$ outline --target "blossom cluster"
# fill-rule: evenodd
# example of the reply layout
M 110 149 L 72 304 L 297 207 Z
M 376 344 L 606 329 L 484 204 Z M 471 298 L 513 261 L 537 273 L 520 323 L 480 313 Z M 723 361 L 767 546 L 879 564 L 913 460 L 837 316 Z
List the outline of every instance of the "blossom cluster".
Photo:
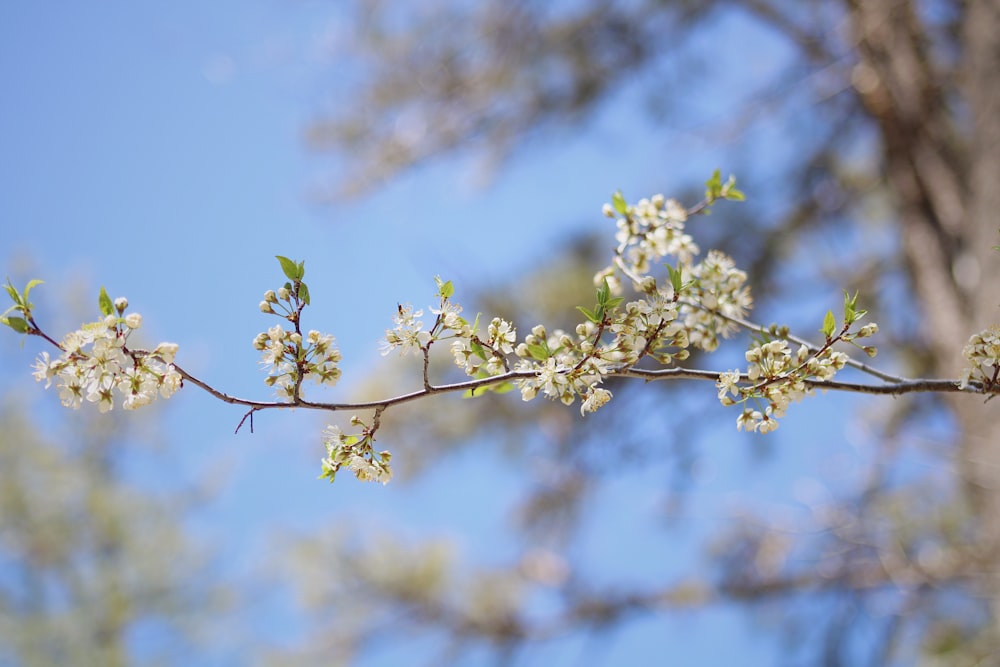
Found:
M 835 373 L 843 368 L 847 361 L 847 354 L 827 348 L 822 354 L 815 354 L 805 345 L 801 345 L 793 352 L 786 340 L 772 340 L 752 347 L 744 354 L 749 365 L 745 374 L 735 371 L 722 372 L 717 383 L 719 400 L 724 405 L 733 405 L 738 402 L 745 403 L 752 399 L 767 406 L 756 410 L 746 406 L 737 419 L 737 429 L 765 433 L 775 430 L 778 426 L 777 419 L 784 416 L 789 405 L 804 398 L 809 392 L 805 380 L 826 381 L 832 379 Z M 750 384 L 744 387 L 738 383 L 745 378 Z
M 322 473 L 320 479 L 328 479 L 333 482 L 337 472 L 346 467 L 361 481 L 375 481 L 386 485 L 392 479 L 391 453 L 387 451 L 375 452 L 372 445 L 375 428 L 367 426 L 356 416 L 351 419 L 352 425 L 364 427 L 361 435 L 346 435 L 337 425 L 328 425 L 323 432 L 323 440 L 327 454 L 321 461 Z
M 116 394 L 122 398 L 122 407 L 127 410 L 135 409 L 153 402 L 158 397 L 169 398 L 182 386 L 182 377 L 173 364 L 178 347 L 175 343 L 160 343 L 152 351 L 130 350 L 126 344 L 131 334 L 141 327 L 142 317 L 137 313 L 124 314 L 128 304 L 126 299 L 120 298 L 103 310 L 109 311 L 102 320 L 87 325 L 67 335 L 59 345 L 60 355 L 52 359 L 47 352 L 42 352 L 35 364 L 34 377 L 49 386 L 55 381 L 62 405 L 76 409 L 85 401 L 97 404 L 99 411 L 103 413 L 113 409 Z
M 845 353 L 833 349 L 833 344 L 840 341 L 860 346 L 855 340 L 873 336 L 878 330 L 877 324 L 869 323 L 852 332 L 851 325 L 865 313 L 855 310 L 853 300 L 848 298 L 845 307 L 846 314 L 844 327 L 835 336 L 831 324 L 833 314 L 829 314 L 824 328 L 827 332 L 827 343 L 817 351 L 802 343 L 793 352 L 787 339 L 766 340 L 751 346 L 744 355 L 748 365 L 745 372 L 734 370 L 721 373 L 717 382 L 719 401 L 725 406 L 741 404 L 745 407 L 737 419 L 737 429 L 755 432 L 766 433 L 778 428 L 778 419 L 784 416 L 790 404 L 799 401 L 811 392 L 806 382 L 828 382 L 848 363 L 849 359 Z M 862 347 L 870 355 L 874 355 L 874 348 Z M 746 405 L 751 401 L 757 405 L 757 410 Z
M 653 262 L 667 256 L 677 257 L 681 263 L 688 264 L 699 251 L 691 236 L 685 232 L 685 223 L 688 217 L 687 210 L 677 201 L 658 194 L 650 198 L 640 199 L 635 205 L 629 206 L 617 195 L 613 204 L 605 204 L 602 210 L 606 217 L 615 218 L 617 230 L 614 238 L 619 243 L 615 253 L 624 260 L 627 271 L 634 275 L 644 275 L 650 272 Z
M 304 337 L 301 331 L 301 317 L 303 309 L 310 303 L 309 291 L 302 279 L 304 275 L 304 264 L 278 255 L 279 264 L 289 281 L 277 290 L 268 290 L 259 305 L 260 312 L 277 316 L 289 322 L 293 328 L 287 330 L 280 324 L 274 326 L 256 336 L 253 341 L 254 348 L 262 353 L 260 365 L 269 372 L 265 381 L 268 386 L 276 387 L 276 394 L 281 400 L 294 401 L 301 398 L 303 381 L 308 378 L 318 385 L 334 386 L 342 375 L 338 365 L 342 358 L 332 335 L 310 329 Z
M 434 342 L 448 338 L 454 361 L 469 377 L 488 378 L 512 371 L 518 375 L 515 382 L 524 400 L 531 400 L 540 394 L 570 406 L 579 397 L 582 402 L 582 413 L 595 411 L 609 401 L 612 393 L 599 386 L 605 378 L 648 357 L 664 364 L 687 358 L 688 334 L 678 320 L 678 308 L 672 288 L 661 289 L 619 307 L 621 299 L 610 297 L 610 289 L 606 284 L 598 293 L 598 305 L 593 311 L 582 309 L 589 318 L 577 326 L 573 334 L 558 330 L 549 333 L 543 325 L 538 325 L 518 344 L 517 328 L 509 321 L 499 317 L 492 318 L 483 335 L 478 331 L 478 320 L 471 325 L 457 314 L 463 309 L 450 299 L 451 289 L 439 290 L 440 304 L 431 311 L 438 316 L 428 330 L 418 318 L 423 314 L 409 306 L 399 306 L 394 328 L 387 331 L 382 345 L 384 354 L 396 348 L 403 355 L 414 349 L 427 353 Z
M 959 386 L 964 389 L 973 381 L 982 383 L 983 387 L 988 390 L 995 388 L 1000 380 L 1000 325 L 993 325 L 988 328 L 971 336 L 962 353 L 968 363 L 960 377 Z
M 513 371 L 523 400 L 531 400 L 540 394 L 568 405 L 580 398 L 582 412 L 593 412 L 611 400 L 612 393 L 600 386 L 606 378 L 648 359 L 664 365 L 687 359 L 691 345 L 708 351 L 716 349 L 720 336 L 727 336 L 736 329 L 732 318 L 742 318 L 752 305 L 746 273 L 738 269 L 732 259 L 719 251 L 710 251 L 702 261 L 694 261 L 700 250 L 684 227 L 690 213 L 676 201 L 657 195 L 630 205 L 617 193 L 612 204 L 604 205 L 604 214 L 616 220 L 616 262 L 597 274 L 598 302 L 594 309 L 579 308 L 587 318 L 570 333 L 560 330 L 549 332 L 539 324 L 519 344 L 514 324 L 497 316 L 491 320 L 484 334 L 460 316 L 461 307 L 451 301 L 452 285 L 438 279 L 440 305 L 430 311 L 437 316 L 430 328 L 424 328 L 423 311 L 400 305 L 391 330 L 387 330 L 382 346 L 383 354 L 398 349 L 403 356 L 412 351 L 427 354 L 435 341 L 449 339 L 454 362 L 471 378 L 487 378 Z M 670 282 L 660 286 L 650 274 L 656 261 L 668 256 L 675 258 L 678 269 L 669 269 Z M 640 297 L 623 304 L 622 275 L 631 281 Z
M 615 263 L 595 274 L 595 285 L 607 281 L 617 295 L 622 292 L 622 282 L 618 275 L 619 271 L 629 278 L 637 290 L 644 293 L 657 291 L 656 279 L 652 276 L 653 263 L 670 256 L 677 263 L 667 271 L 678 300 L 680 319 L 686 328 L 691 346 L 710 352 L 718 347 L 720 337 L 727 337 L 737 330 L 735 319 L 744 318 L 754 304 L 747 283 L 747 274 L 738 268 L 730 257 L 717 250 L 710 250 L 702 261 L 694 261 L 700 250 L 684 229 L 689 214 L 677 201 L 658 195 L 629 205 L 617 194 L 614 203 L 604 205 L 604 215 L 616 219 L 618 245 L 615 251 Z

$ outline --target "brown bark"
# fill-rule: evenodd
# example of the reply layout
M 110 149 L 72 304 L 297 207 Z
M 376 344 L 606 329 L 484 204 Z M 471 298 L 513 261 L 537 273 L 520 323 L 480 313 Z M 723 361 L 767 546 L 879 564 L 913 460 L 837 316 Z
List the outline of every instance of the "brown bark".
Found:
M 1000 284 L 1000 255 L 990 249 L 998 243 L 997 229 L 1000 225 L 1000 4 L 995 0 L 969 0 L 963 36 L 967 50 L 965 78 L 968 107 L 973 126 L 973 136 L 968 148 L 968 194 L 964 230 L 967 241 L 967 254 L 962 260 L 968 268 L 967 298 L 970 306 L 966 324 L 970 332 L 981 330 L 992 323 L 1000 322 L 1000 312 L 995 287 Z M 963 434 L 962 453 L 974 510 L 979 518 L 979 548 L 984 557 L 984 573 L 993 611 L 994 641 L 1000 640 L 1000 422 L 1000 406 L 994 401 L 954 401 L 954 408 Z
M 931 364 L 935 373 L 956 377 L 963 362 L 959 352 L 971 334 L 1000 319 L 994 286 L 1000 283 L 1000 256 L 990 250 L 997 241 L 1000 213 L 1000 4 L 995 0 L 970 0 L 966 8 L 962 49 L 963 72 L 943 72 L 928 53 L 927 31 L 912 0 L 850 0 L 852 29 L 859 56 L 858 93 L 862 103 L 878 124 L 884 146 L 886 179 L 899 209 L 901 241 L 922 311 L 923 331 L 932 354 Z M 995 402 L 952 398 L 950 402 L 960 433 L 955 453 L 977 529 L 975 549 L 984 571 L 984 594 L 989 596 L 997 630 L 1000 630 L 1000 407 Z M 959 101 L 945 97 L 955 75 L 963 77 Z M 961 127 L 955 119 L 967 114 L 971 126 Z M 964 107 L 956 114 L 955 103 Z

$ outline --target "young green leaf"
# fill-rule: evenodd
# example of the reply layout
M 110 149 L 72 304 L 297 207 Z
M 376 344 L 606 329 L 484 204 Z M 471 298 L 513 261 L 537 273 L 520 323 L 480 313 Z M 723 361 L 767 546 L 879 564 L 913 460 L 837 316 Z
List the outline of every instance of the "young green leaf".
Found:
M 38 285 L 43 284 L 44 281 L 37 279 L 31 279 L 27 284 L 24 291 L 23 295 L 24 305 L 30 308 L 31 305 L 28 301 L 29 294 L 32 288 Z
M 482 345 L 475 340 L 470 340 L 470 348 L 473 353 L 482 360 L 486 361 L 488 358 L 484 349 Z
M 627 213 L 628 205 L 620 191 L 616 191 L 612 197 L 612 205 L 615 211 L 621 215 L 625 215 Z
M 823 325 L 822 332 L 828 341 L 832 337 L 836 326 L 836 321 L 831 309 L 827 311 Z
M 298 282 L 298 298 L 306 305 L 310 305 L 310 297 L 308 288 L 304 282 Z
M 531 345 L 527 345 L 527 350 L 530 356 L 536 360 L 541 361 L 545 361 L 549 358 L 550 354 L 547 346 L 539 344 L 533 344 Z
M 300 278 L 299 271 L 299 266 L 292 260 L 286 257 L 280 256 L 276 256 L 276 258 L 279 262 L 284 275 L 290 280 L 296 280 Z
M 102 315 L 106 317 L 114 313 L 114 305 L 105 288 L 102 285 L 99 295 L 99 307 Z
M 844 320 L 845 324 L 852 324 L 862 318 L 867 314 L 867 310 L 858 310 L 856 304 L 857 304 L 858 292 L 855 292 L 852 298 L 845 290 Z
M 24 301 L 21 295 L 8 278 L 7 282 L 4 286 L 10 297 L 14 302 L 16 304 L 20 306 L 24 306 Z
M 611 293 L 609 284 L 606 278 L 604 279 L 601 286 L 597 288 L 596 296 L 598 305 L 603 305 L 607 303 Z
M 679 294 L 681 291 L 683 286 L 682 277 L 682 268 L 675 269 L 670 265 L 666 263 L 666 268 L 667 268 L 671 285 L 675 294 Z
M 735 187 L 735 179 L 731 176 L 726 186 L 724 195 L 727 200 L 740 202 L 745 201 L 745 194 Z
M 723 186 L 721 179 L 721 171 L 717 168 L 713 173 L 711 178 L 706 183 L 706 199 L 713 201 L 721 195 Z
M 444 281 L 439 277 L 435 277 L 435 281 L 438 288 L 438 296 L 446 299 L 451 297 L 454 292 L 454 287 L 452 281 Z
M 594 312 L 582 306 L 575 307 L 590 321 L 596 324 L 600 323 L 603 317 L 600 317 Z
M 19 333 L 26 333 L 29 327 L 27 322 L 24 318 L 18 317 L 6 317 L 0 318 L 0 322 L 8 326 L 16 332 Z

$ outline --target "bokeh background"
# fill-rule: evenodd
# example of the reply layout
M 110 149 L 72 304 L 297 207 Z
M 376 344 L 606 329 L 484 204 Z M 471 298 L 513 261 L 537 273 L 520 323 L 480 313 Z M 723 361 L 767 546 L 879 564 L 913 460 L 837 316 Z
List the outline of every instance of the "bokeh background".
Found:
M 599 211 L 618 188 L 631 200 L 660 192 L 694 204 L 713 168 L 735 173 L 750 202 L 724 205 L 689 226 L 701 248 L 720 247 L 751 272 L 760 323 L 782 322 L 815 339 L 824 313 L 854 289 L 882 327 L 879 366 L 899 375 L 957 377 L 961 343 L 996 317 L 989 254 L 989 176 L 996 173 L 996 57 L 987 28 L 999 20 L 990 2 L 720 0 L 715 2 L 222 2 L 9 4 L 0 9 L 0 262 L 15 284 L 42 277 L 34 293 L 38 322 L 56 337 L 95 316 L 100 286 L 144 316 L 143 340 L 177 342 L 182 367 L 226 393 L 268 399 L 251 340 L 273 323 L 256 308 L 264 292 L 284 282 L 274 255 L 304 260 L 312 299 L 305 326 L 333 333 L 344 355 L 342 382 L 316 398 L 348 400 L 402 393 L 420 385 L 416 359 L 381 358 L 377 346 L 399 303 L 432 306 L 435 276 L 453 280 L 465 312 L 512 317 L 523 333 L 538 321 L 569 327 L 592 298 L 591 275 L 608 262 L 614 226 Z M 350 416 L 265 411 L 235 434 L 243 413 L 190 386 L 166 404 L 133 413 L 65 410 L 29 376 L 43 342 L 8 336 L 1 347 L 0 665 L 498 664 L 988 664 L 996 640 L 994 503 L 992 406 L 950 404 L 932 397 L 866 400 L 830 393 L 797 405 L 774 435 L 736 433 L 736 410 L 721 408 L 710 383 L 615 384 L 615 401 L 594 415 L 510 394 L 469 401 L 450 395 L 386 413 L 379 443 L 394 452 L 399 477 L 388 486 L 318 481 L 322 426 Z M 746 337 L 690 365 L 723 371 L 740 365 Z M 444 357 L 437 377 L 454 377 Z

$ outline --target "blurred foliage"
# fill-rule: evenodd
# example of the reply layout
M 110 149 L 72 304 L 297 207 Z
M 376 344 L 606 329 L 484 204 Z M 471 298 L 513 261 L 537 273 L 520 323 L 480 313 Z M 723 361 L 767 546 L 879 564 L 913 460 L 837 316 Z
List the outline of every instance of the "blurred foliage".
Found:
M 214 617 L 228 607 L 226 594 L 212 579 L 208 554 L 188 536 L 183 520 L 191 505 L 200 495 L 193 490 L 162 493 L 155 481 L 142 482 L 124 471 L 140 455 L 141 441 L 156 442 L 150 431 L 141 434 L 140 420 L 60 410 L 42 426 L 35 414 L 44 411 L 8 394 L 0 412 L 0 665 L 99 665 L 106 666 L 183 664 L 209 647 Z

